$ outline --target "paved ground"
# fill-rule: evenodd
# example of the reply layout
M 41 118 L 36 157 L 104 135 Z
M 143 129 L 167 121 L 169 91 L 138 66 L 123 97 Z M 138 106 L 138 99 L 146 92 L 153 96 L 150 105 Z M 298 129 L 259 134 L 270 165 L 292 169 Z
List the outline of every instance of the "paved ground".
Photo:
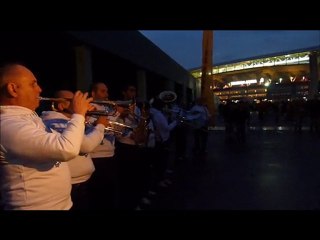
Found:
M 307 127 L 300 133 L 296 133 L 288 128 L 275 128 L 270 126 L 264 130 L 256 128 L 248 131 L 248 136 L 246 144 L 230 143 L 225 143 L 223 130 L 211 130 L 208 145 L 208 154 L 204 157 L 193 157 L 190 146 L 188 152 L 189 157 L 186 161 L 175 164 L 175 171 L 173 175 L 173 183 L 170 188 L 166 189 L 154 199 L 152 209 L 171 210 L 278 210 L 320 210 L 320 138 L 317 134 L 308 132 Z M 188 140 L 192 147 L 192 140 L 191 135 Z M 220 127 L 215 129 L 224 129 Z

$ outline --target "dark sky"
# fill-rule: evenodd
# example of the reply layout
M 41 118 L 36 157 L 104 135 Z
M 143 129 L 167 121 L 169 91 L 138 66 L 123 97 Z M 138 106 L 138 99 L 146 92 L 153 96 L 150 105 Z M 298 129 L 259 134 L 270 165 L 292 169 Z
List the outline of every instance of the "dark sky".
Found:
M 298 30 L 291 31 L 283 30 L 277 30 L 273 31 L 269 30 L 249 30 L 251 31 L 238 30 L 234 31 L 226 30 L 227 31 L 219 30 L 214 32 L 213 64 L 217 64 L 231 61 L 263 55 L 301 49 L 316 46 L 320 46 L 320 30 Z M 175 31 L 140 31 L 142 33 L 183 67 L 187 69 L 195 68 L 201 66 L 202 56 L 202 31 Z

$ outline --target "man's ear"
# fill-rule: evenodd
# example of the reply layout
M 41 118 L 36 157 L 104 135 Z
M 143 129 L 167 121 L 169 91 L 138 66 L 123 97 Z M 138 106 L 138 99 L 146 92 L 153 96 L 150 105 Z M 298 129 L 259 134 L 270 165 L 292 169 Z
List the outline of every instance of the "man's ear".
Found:
M 18 91 L 17 93 L 18 87 L 15 83 L 10 82 L 12 83 L 8 83 L 6 87 L 8 95 L 11 97 L 17 97 L 18 95 Z

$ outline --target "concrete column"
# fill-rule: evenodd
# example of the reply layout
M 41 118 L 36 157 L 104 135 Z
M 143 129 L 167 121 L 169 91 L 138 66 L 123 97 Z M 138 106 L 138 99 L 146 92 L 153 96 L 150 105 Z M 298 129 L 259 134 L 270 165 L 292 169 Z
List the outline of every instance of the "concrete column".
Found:
M 200 97 L 201 95 L 201 80 L 197 79 L 195 82 L 195 99 Z
M 188 80 L 184 80 L 182 84 L 182 93 L 181 100 L 183 104 L 186 104 L 187 102 L 187 95 L 186 90 L 187 92 L 187 87 L 189 80 L 188 78 Z
M 147 100 L 147 87 L 146 76 L 146 72 L 143 70 L 138 70 L 137 73 L 137 96 L 138 96 L 140 100 L 144 101 Z
M 309 56 L 310 77 L 311 79 L 309 87 L 309 99 L 313 99 L 316 94 L 318 94 L 319 76 L 319 70 L 320 58 L 318 53 L 316 52 L 312 52 Z
M 89 91 L 89 88 L 92 82 L 92 67 L 91 50 L 85 46 L 77 46 L 76 48 L 75 46 L 76 64 L 76 89 L 78 90 L 85 91 Z

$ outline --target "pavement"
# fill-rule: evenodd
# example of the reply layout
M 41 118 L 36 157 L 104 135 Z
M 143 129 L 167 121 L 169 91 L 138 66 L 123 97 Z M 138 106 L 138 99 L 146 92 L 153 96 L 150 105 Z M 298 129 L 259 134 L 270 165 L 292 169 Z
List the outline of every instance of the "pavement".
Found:
M 251 126 L 247 128 L 247 143 L 226 142 L 224 129 L 221 123 L 209 131 L 207 154 L 203 156 L 194 156 L 192 152 L 193 139 L 191 134 L 188 134 L 188 149 L 187 154 L 188 158 L 183 161 L 175 162 L 174 157 L 174 146 L 171 151 L 172 181 L 174 183 L 157 195 L 150 209 L 155 210 L 320 210 L 320 153 L 319 134 L 309 131 L 308 125 L 306 121 L 301 132 L 295 132 L 289 123 L 282 122 L 275 126 L 270 120 L 259 126 L 258 122 L 252 121 Z

